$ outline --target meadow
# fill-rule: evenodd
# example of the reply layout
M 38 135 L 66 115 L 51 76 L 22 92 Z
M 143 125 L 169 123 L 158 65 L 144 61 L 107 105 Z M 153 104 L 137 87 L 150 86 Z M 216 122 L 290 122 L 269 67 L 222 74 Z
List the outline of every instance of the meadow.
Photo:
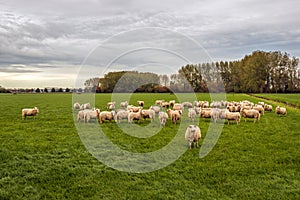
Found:
M 73 119 L 72 100 L 72 94 L 2 94 L 0 98 L 1 107 L 0 124 L 0 159 L 0 199 L 300 199 L 300 155 L 299 151 L 300 141 L 300 110 L 287 106 L 288 116 L 278 116 L 273 112 L 266 112 L 259 123 L 253 123 L 252 119 L 246 122 L 242 119 L 240 125 L 225 123 L 220 136 L 212 151 L 204 158 L 199 158 L 199 147 L 188 150 L 173 163 L 161 169 L 146 173 L 133 173 L 121 171 L 111 168 L 100 162 L 89 153 L 80 139 Z M 116 145 L 123 149 L 133 152 L 150 152 L 161 148 L 173 139 L 181 124 L 172 124 L 168 121 L 166 127 L 151 137 L 145 138 L 137 138 L 123 133 L 115 123 L 107 122 L 103 124 L 80 124 L 84 126 L 101 126 L 108 138 Z M 131 103 L 136 104 L 136 100 L 144 100 L 146 108 L 153 104 L 156 99 L 184 99 L 184 94 L 180 97 L 168 94 L 133 94 L 130 98 Z M 37 106 L 40 112 L 36 119 L 28 118 L 22 122 L 21 115 L 21 108 Z M 248 100 L 256 103 L 263 100 L 244 94 L 228 94 L 225 99 L 232 101 Z M 111 100 L 110 94 L 97 94 L 95 100 L 95 106 L 102 110 L 106 109 L 106 103 Z M 200 119 L 199 124 L 202 131 L 201 145 L 206 136 L 210 120 Z M 141 122 L 138 126 L 146 126 L 150 129 L 160 125 L 157 120 L 149 126 L 149 120 Z M 206 94 L 197 94 L 198 100 L 210 100 L 210 96 Z M 283 104 L 277 102 L 267 101 L 274 106 Z M 190 124 L 189 120 L 180 123 Z M 184 132 L 181 138 L 184 142 Z M 129 124 L 123 122 L 125 127 Z
M 300 108 L 300 94 L 270 94 L 264 93 L 262 94 L 255 94 L 255 96 L 259 97 L 264 98 L 278 102 L 281 102 L 285 104 L 292 105 L 292 106 Z

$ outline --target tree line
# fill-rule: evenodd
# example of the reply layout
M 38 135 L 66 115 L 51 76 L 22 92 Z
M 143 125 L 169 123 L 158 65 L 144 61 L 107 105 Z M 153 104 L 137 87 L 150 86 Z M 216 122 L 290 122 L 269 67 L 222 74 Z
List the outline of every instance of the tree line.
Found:
M 180 68 L 176 74 L 166 75 L 160 75 L 153 73 L 143 73 L 135 71 L 128 71 L 110 72 L 105 74 L 103 78 L 92 78 L 85 81 L 85 91 L 92 92 L 228 92 L 255 93 L 278 93 L 283 93 L 300 92 L 300 71 L 298 67 L 299 62 L 298 58 L 292 57 L 287 53 L 283 53 L 279 51 L 270 52 L 260 51 L 255 51 L 250 55 L 246 55 L 241 60 L 233 61 L 222 61 L 209 63 L 195 64 L 188 64 Z

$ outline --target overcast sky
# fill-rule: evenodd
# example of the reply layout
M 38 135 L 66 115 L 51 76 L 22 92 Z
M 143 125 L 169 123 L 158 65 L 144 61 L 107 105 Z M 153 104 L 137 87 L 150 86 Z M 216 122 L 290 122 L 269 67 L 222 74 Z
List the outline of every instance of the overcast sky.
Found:
M 256 50 L 273 51 L 277 50 L 287 52 L 292 56 L 300 57 L 300 16 L 299 12 L 300 4 L 297 0 L 280 1 L 276 0 L 192 0 L 188 1 L 178 0 L 151 1 L 133 0 L 52 0 L 45 1 L 37 0 L 0 0 L 0 85 L 6 87 L 73 87 L 76 80 L 82 81 L 88 77 L 100 76 L 107 71 L 122 70 L 131 70 L 148 71 L 158 73 L 174 73 L 183 65 L 189 62 L 205 62 L 225 60 L 236 60 Z

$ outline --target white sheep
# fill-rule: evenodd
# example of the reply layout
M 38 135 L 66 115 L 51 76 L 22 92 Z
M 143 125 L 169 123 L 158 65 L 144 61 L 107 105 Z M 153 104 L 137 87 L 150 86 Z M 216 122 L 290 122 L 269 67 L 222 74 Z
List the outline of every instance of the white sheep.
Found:
M 138 106 L 128 105 L 127 108 L 128 111 L 133 112 L 138 112 L 143 108 L 139 106 L 137 107 Z
M 120 105 L 121 108 L 127 108 L 128 104 L 128 102 L 126 100 L 125 102 L 121 102 Z
M 253 109 L 259 111 L 260 114 L 263 115 L 264 115 L 264 109 L 262 105 L 258 104 L 256 105 L 251 109 Z
M 134 121 L 132 120 L 137 120 L 138 122 L 139 123 L 142 118 L 143 117 L 141 111 L 143 110 L 141 109 L 140 108 L 138 112 L 129 112 L 128 117 L 128 123 L 132 123 Z
M 137 101 L 138 105 L 142 107 L 144 106 L 144 101 L 139 101 L 141 100 Z
M 226 115 L 225 119 L 226 118 L 228 122 L 229 125 L 229 122 L 235 120 L 238 125 L 240 122 L 241 114 L 238 112 L 230 112 L 228 111 L 225 113 Z
M 211 118 L 211 108 L 202 108 L 201 112 L 200 117 L 205 118 Z
M 193 106 L 193 104 L 189 102 L 185 102 L 181 103 L 182 107 L 187 108 L 192 108 Z
M 161 107 L 166 108 L 168 109 L 170 106 L 169 102 L 162 102 L 161 105 Z
M 286 115 L 287 113 L 287 112 L 286 108 L 278 106 L 277 105 L 275 112 L 277 115 Z
M 214 109 L 211 109 L 211 117 L 215 124 L 219 119 L 221 117 L 219 116 L 220 114 L 220 109 L 216 108 L 212 108 Z
M 105 120 L 109 120 L 110 122 L 114 119 L 115 111 L 104 111 L 100 112 L 100 117 L 99 115 L 101 125 L 103 123 L 104 123 Z
M 196 115 L 196 111 L 192 108 L 189 108 L 188 111 L 188 116 L 192 122 L 193 120 L 194 122 L 194 118 L 195 120 L 197 113 Z
M 165 112 L 161 112 L 163 111 L 159 112 L 158 116 L 160 123 L 161 126 L 165 126 L 166 123 L 168 119 L 169 118 L 167 113 Z
M 83 109 L 85 110 L 86 109 L 90 109 L 91 106 L 90 103 L 87 103 L 83 104 Z
M 270 111 L 270 113 L 273 109 L 272 105 L 266 104 L 265 103 L 264 110 L 266 111 Z
M 107 109 L 111 110 L 113 110 L 109 108 L 113 108 L 114 109 L 116 105 L 116 102 L 108 102 L 107 105 Z
M 80 109 L 80 105 L 77 101 L 75 104 L 74 102 L 73 108 L 76 109 Z
M 156 100 L 155 103 L 157 105 L 161 105 L 163 101 L 164 102 L 166 101 L 164 100 Z
M 195 125 L 189 125 L 186 130 L 185 135 L 185 139 L 187 140 L 189 144 L 189 147 L 191 150 L 193 142 L 197 145 L 195 146 L 198 147 L 198 143 L 201 137 L 201 131 L 199 127 Z
M 173 107 L 173 110 L 182 110 L 185 108 L 179 103 L 175 103 Z
M 96 119 L 96 121 L 99 117 L 100 111 L 100 109 L 92 109 L 94 110 L 89 110 L 84 113 L 85 115 L 84 120 L 85 118 L 85 122 L 90 122 L 91 119 Z
M 249 110 L 245 109 L 241 109 L 241 112 L 240 112 L 243 117 L 245 118 L 245 122 L 247 118 L 254 118 L 254 124 L 255 122 L 260 120 L 260 115 L 259 111 L 251 109 Z
M 34 120 L 36 116 L 39 112 L 39 109 L 36 107 L 33 108 L 26 108 L 22 109 L 22 120 L 23 120 L 28 116 L 33 116 Z
M 124 110 L 120 110 L 116 113 L 115 117 L 115 121 L 118 123 L 120 123 L 120 120 L 124 119 L 128 119 L 128 117 L 129 111 Z
M 150 109 L 146 110 L 143 109 L 141 112 L 142 116 L 144 119 L 148 118 L 152 121 L 150 122 L 153 122 L 155 118 L 155 111 Z
M 156 114 L 160 112 L 161 108 L 160 106 L 151 106 L 149 109 L 153 110 Z
M 172 122 L 176 124 L 177 121 L 181 119 L 182 111 L 180 110 L 174 110 L 168 109 L 167 111 L 172 121 Z
M 173 107 L 175 103 L 175 100 L 170 100 L 169 103 L 169 105 Z

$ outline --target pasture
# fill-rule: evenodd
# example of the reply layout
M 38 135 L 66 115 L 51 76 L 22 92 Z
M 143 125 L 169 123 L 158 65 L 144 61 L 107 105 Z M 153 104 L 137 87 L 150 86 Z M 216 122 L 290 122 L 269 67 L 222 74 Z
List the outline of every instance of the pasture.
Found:
M 266 112 L 258 124 L 249 119 L 246 123 L 242 117 L 240 125 L 225 123 L 221 134 L 216 144 L 210 153 L 204 158 L 199 158 L 199 147 L 188 150 L 174 162 L 168 166 L 159 170 L 147 173 L 136 173 L 122 172 L 111 168 L 101 163 L 90 154 L 82 143 L 73 120 L 72 101 L 72 94 L 2 94 L 0 98 L 1 107 L 0 124 L 0 159 L 0 199 L 147 199 L 300 199 L 300 155 L 299 151 L 300 143 L 300 110 L 293 108 L 287 107 L 288 112 L 287 116 L 277 116 L 274 112 Z M 172 124 L 169 119 L 165 128 L 155 135 L 148 138 L 136 138 L 123 133 L 115 123 L 106 122 L 100 125 L 109 139 L 115 144 L 128 151 L 137 152 L 150 152 L 161 148 L 171 141 L 179 128 L 179 124 Z M 136 105 L 136 100 L 145 100 L 145 109 L 154 104 L 156 99 L 175 100 L 176 96 L 168 94 L 133 94 L 130 99 L 131 103 Z M 40 112 L 35 120 L 31 118 L 21 121 L 21 108 L 38 106 Z M 263 100 L 243 94 L 227 94 L 227 101 L 235 101 L 248 100 L 256 103 Z M 110 94 L 96 94 L 95 106 L 102 110 L 106 110 L 106 103 L 111 100 Z M 201 118 L 199 123 L 202 133 L 201 145 L 206 135 L 210 120 Z M 209 94 L 196 94 L 199 100 L 210 100 Z M 154 128 L 159 125 L 157 118 L 148 128 Z M 150 120 L 140 122 L 139 126 L 146 126 L 150 124 Z M 277 102 L 270 102 L 275 110 Z M 81 124 L 87 127 L 91 124 Z M 192 123 L 185 120 L 186 124 Z M 124 126 L 129 126 L 125 121 Z M 184 140 L 184 132 L 181 139 Z
M 269 94 L 265 93 L 263 94 L 255 94 L 255 96 L 265 98 L 273 101 L 282 102 L 282 103 L 294 106 L 300 108 L 300 94 Z

